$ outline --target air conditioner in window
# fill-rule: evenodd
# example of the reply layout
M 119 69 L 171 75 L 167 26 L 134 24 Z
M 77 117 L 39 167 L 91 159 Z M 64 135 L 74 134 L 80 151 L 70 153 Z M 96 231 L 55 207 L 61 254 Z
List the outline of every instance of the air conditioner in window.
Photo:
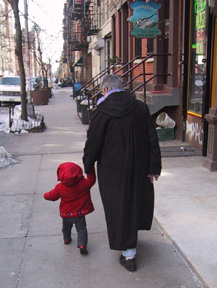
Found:
M 98 39 L 95 43 L 93 47 L 95 50 L 99 50 L 103 48 L 104 48 L 104 39 Z

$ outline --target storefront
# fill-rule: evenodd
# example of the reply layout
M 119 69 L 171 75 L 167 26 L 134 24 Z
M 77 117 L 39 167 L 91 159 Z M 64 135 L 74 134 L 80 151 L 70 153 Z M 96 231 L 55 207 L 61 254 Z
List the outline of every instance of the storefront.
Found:
M 215 29 L 215 21 L 210 6 L 211 1 L 201 0 L 194 0 L 192 1 L 185 1 L 185 19 L 184 52 L 185 57 L 184 64 L 185 64 L 183 82 L 183 106 L 185 122 L 184 128 L 184 132 L 187 143 L 188 142 L 205 156 L 207 150 L 208 128 L 208 124 L 204 116 L 209 112 L 209 108 L 214 104 L 214 98 L 213 87 L 215 80 L 213 77 L 213 69 L 215 65 L 216 50 L 214 46 L 216 42 Z

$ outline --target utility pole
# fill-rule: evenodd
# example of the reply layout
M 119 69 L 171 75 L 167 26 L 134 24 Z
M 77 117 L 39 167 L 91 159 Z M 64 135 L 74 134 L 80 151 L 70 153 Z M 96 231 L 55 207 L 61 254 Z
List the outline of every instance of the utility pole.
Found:
M 27 102 L 28 116 L 33 117 L 35 117 L 34 109 L 33 104 L 31 92 L 30 66 L 29 47 L 29 41 L 28 22 L 28 9 L 27 0 L 24 0 L 24 8 L 25 26 L 25 49 L 26 67 L 26 79 L 27 97 Z

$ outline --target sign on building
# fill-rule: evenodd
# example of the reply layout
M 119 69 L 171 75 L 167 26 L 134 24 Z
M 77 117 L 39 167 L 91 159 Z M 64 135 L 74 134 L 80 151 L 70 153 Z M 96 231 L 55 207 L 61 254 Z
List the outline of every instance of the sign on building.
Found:
M 158 26 L 159 26 L 159 9 L 161 8 L 161 4 L 154 2 L 156 1 L 151 1 L 147 2 L 138 0 L 131 3 L 130 2 L 130 7 L 132 10 L 133 15 L 126 20 L 130 22 L 134 25 L 130 32 L 130 35 L 139 38 L 154 38 L 159 35 L 161 35 L 161 31 Z

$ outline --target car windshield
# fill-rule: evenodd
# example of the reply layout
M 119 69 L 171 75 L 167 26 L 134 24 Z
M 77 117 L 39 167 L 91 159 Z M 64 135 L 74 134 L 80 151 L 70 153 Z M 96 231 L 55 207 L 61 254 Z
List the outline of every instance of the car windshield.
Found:
M 31 80 L 31 83 L 36 83 L 36 81 L 37 77 L 33 77 L 29 80 Z
M 20 78 L 16 77 L 3 77 L 1 78 L 0 79 L 0 84 L 3 85 L 20 85 Z

